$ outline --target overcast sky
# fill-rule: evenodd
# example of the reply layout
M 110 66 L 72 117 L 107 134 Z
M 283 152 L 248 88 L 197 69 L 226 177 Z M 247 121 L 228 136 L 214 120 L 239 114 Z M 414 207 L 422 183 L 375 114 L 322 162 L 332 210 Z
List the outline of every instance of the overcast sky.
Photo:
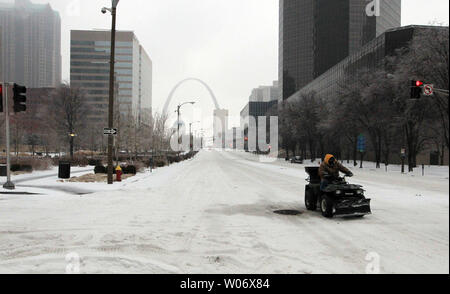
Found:
M 260 85 L 269 85 L 278 78 L 278 0 L 121 0 L 118 7 L 118 30 L 133 30 L 153 61 L 153 103 L 154 111 L 161 110 L 168 95 L 174 85 L 181 80 L 190 77 L 200 78 L 210 85 L 218 98 L 221 107 L 229 109 L 231 115 L 237 115 L 248 100 L 251 90 Z M 69 80 L 70 36 L 70 29 L 110 29 L 111 17 L 100 13 L 101 7 L 110 5 L 110 0 L 31 0 L 35 3 L 48 3 L 61 14 L 62 26 L 63 79 Z M 402 24 L 429 24 L 436 21 L 448 24 L 449 0 L 403 0 Z M 205 115 L 212 113 L 213 105 L 207 91 L 200 85 L 192 82 L 186 84 L 178 90 L 170 107 L 175 109 L 177 101 L 197 100 Z M 185 112 L 191 112 L 187 107 Z

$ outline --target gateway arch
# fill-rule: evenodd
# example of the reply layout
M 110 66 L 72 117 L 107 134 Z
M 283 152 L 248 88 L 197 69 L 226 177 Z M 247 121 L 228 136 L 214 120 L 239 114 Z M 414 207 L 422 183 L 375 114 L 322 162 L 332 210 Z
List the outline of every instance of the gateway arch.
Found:
M 168 112 L 167 111 L 171 101 L 177 89 L 183 84 L 187 82 L 192 81 L 198 82 L 204 86 L 208 91 L 212 99 L 216 109 L 219 110 L 220 108 L 219 104 L 215 95 L 210 87 L 203 81 L 197 78 L 188 78 L 181 81 L 173 88 L 168 97 L 164 106 L 163 110 L 163 114 L 167 114 Z

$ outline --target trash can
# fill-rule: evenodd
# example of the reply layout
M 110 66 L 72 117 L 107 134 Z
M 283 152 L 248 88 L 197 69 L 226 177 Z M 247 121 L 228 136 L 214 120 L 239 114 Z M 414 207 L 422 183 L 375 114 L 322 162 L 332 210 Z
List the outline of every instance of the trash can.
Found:
M 70 179 L 70 169 L 71 167 L 70 162 L 65 161 L 61 161 L 60 163 L 59 161 L 59 168 L 58 177 L 61 179 Z
M 6 177 L 7 175 L 7 166 L 5 165 L 0 165 L 0 177 Z

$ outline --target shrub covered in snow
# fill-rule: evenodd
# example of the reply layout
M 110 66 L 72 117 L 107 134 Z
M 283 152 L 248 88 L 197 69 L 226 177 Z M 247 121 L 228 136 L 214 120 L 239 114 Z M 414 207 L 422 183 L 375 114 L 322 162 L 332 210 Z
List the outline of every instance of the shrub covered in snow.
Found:
M 48 158 L 44 158 L 24 157 L 21 157 L 17 158 L 13 158 L 11 164 L 11 171 L 20 171 L 31 172 L 34 170 L 47 170 L 51 168 L 52 164 L 52 160 Z
M 105 174 L 107 173 L 107 169 L 106 167 L 102 165 L 97 165 L 99 166 L 95 166 L 94 171 L 95 174 Z

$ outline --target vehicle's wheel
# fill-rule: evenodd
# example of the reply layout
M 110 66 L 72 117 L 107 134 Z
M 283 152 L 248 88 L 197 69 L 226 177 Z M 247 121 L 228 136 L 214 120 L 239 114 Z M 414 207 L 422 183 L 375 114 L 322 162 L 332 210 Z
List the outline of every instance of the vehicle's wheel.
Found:
M 305 191 L 305 205 L 307 209 L 307 210 L 314 211 L 317 209 L 317 199 L 311 189 Z
M 333 217 L 333 213 L 334 203 L 332 199 L 326 195 L 323 195 L 320 202 L 321 206 L 321 211 L 323 216 L 328 218 L 332 218 Z
M 305 191 L 305 203 L 306 209 L 311 210 L 313 211 L 317 209 L 317 198 L 314 194 L 314 193 L 311 189 Z

